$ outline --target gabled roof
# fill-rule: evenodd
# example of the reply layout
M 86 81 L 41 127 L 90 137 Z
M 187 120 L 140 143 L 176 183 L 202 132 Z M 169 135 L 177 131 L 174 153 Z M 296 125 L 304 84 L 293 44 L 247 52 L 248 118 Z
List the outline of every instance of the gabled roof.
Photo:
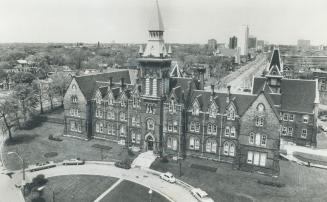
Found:
M 156 3 L 153 15 L 151 17 L 150 15 L 149 31 L 164 31 L 164 26 L 161 14 L 159 5 L 158 0 L 156 0 Z
M 104 82 L 109 82 L 111 76 L 112 78 L 113 83 L 119 83 L 121 78 L 124 78 L 124 82 L 127 84 L 131 83 L 129 72 L 128 70 L 118 70 L 112 72 L 95 74 L 89 75 L 80 76 L 76 76 L 75 79 L 79 86 L 83 94 L 87 100 L 91 99 L 93 95 L 95 90 L 100 86 L 95 85 L 97 81 Z
M 252 87 L 252 94 L 257 94 L 263 89 L 264 85 L 266 82 L 266 78 L 264 77 L 254 77 Z
M 183 77 L 183 74 L 180 68 L 179 67 L 178 62 L 174 61 L 172 63 L 172 69 L 170 73 L 170 77 L 175 77 L 179 78 Z

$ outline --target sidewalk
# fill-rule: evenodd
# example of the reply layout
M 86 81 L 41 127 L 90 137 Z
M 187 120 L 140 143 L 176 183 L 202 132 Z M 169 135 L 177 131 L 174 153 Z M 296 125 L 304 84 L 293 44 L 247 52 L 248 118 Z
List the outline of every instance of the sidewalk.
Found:
M 144 152 L 138 155 L 139 156 L 135 159 L 134 160 L 131 166 L 132 167 L 138 167 L 145 168 L 149 168 L 153 162 L 154 162 L 157 157 L 153 152 L 154 151 L 146 151 L 148 152 Z

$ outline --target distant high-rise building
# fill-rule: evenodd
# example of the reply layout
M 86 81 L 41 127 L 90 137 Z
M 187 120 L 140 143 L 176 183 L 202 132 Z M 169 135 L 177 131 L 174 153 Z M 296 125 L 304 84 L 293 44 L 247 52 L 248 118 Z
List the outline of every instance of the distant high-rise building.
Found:
M 310 48 L 310 40 L 299 39 L 297 42 L 297 45 L 299 49 L 301 49 L 306 50 Z
M 259 50 L 263 50 L 265 45 L 265 44 L 264 40 L 257 40 L 257 49 Z
M 217 41 L 214 39 L 209 39 L 208 42 L 208 48 L 212 50 L 215 50 L 217 47 Z
M 242 30 L 239 36 L 239 46 L 241 50 L 241 55 L 248 55 L 248 44 L 249 32 L 249 28 L 246 24 L 246 26 L 242 26 Z
M 257 38 L 254 36 L 249 36 L 248 41 L 248 48 L 251 49 L 256 49 L 257 47 Z
M 229 39 L 229 49 L 236 49 L 237 47 L 237 37 L 235 36 L 231 37 Z

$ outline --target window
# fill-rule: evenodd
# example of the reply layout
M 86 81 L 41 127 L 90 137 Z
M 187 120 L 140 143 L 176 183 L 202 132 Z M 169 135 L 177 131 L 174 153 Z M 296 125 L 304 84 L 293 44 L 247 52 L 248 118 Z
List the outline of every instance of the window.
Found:
M 134 96 L 133 99 L 133 108 L 136 108 L 140 106 L 140 101 L 138 97 Z
M 97 104 L 101 104 L 102 98 L 101 93 L 99 92 L 97 92 L 96 97 L 96 102 Z
M 209 123 L 207 127 L 207 133 L 210 134 L 212 133 L 212 125 Z
M 152 94 L 153 96 L 157 96 L 157 79 L 154 78 L 152 81 Z
M 304 115 L 303 118 L 303 123 L 308 123 L 309 118 L 308 115 Z
M 225 142 L 224 145 L 224 155 L 229 156 L 235 156 L 235 144 L 232 142 Z
M 283 136 L 287 135 L 287 127 L 282 127 L 282 135 L 285 135 Z
M 306 138 L 307 136 L 307 129 L 302 129 L 301 138 Z
M 230 134 L 230 127 L 228 126 L 226 126 L 225 131 L 225 136 L 228 136 L 229 138 Z
M 72 87 L 73 90 L 76 90 L 77 88 L 75 84 L 73 84 Z
M 134 116 L 132 116 L 132 126 L 136 126 L 136 117 Z
M 173 112 L 172 113 L 176 112 L 176 108 L 174 99 L 171 99 L 169 103 L 169 112 Z
M 172 122 L 168 122 L 168 131 L 171 132 L 173 131 L 173 126 Z M 193 123 L 193 122 L 192 121 L 192 123 Z M 193 130 L 194 132 L 194 129 Z
M 125 125 L 121 125 L 120 128 L 119 132 L 120 130 L 120 136 L 125 136 L 126 134 L 126 126 Z
M 154 114 L 154 106 L 150 104 L 147 104 L 146 107 L 146 113 L 153 114 Z
M 264 118 L 262 117 L 256 117 L 256 126 L 261 127 L 264 125 Z
M 217 148 L 217 144 L 215 140 L 207 140 L 206 145 L 206 152 L 212 153 L 216 153 Z
M 254 133 L 250 133 L 249 139 L 249 143 L 251 144 L 255 144 L 254 143 L 255 136 Z
M 107 133 L 110 135 L 115 135 L 114 125 L 109 123 L 107 125 Z
M 79 110 L 80 109 L 72 108 L 70 110 L 70 115 L 72 116 L 79 117 Z
M 232 126 L 230 130 L 230 137 L 235 137 L 236 135 L 236 130 L 234 126 Z
M 150 130 L 154 130 L 154 121 L 152 119 L 148 119 L 147 122 L 147 129 Z
M 177 132 L 178 130 L 178 125 L 177 121 L 174 121 L 173 124 L 173 132 Z
M 73 132 L 81 132 L 81 124 L 76 122 L 77 121 L 71 121 L 70 124 L 70 130 Z
M 262 112 L 265 110 L 265 106 L 261 103 L 259 105 L 258 103 L 257 110 L 257 111 Z
M 291 136 L 292 136 L 293 132 L 293 128 L 292 127 L 288 127 L 288 135 Z
M 194 137 L 190 137 L 189 148 L 189 149 L 194 150 L 199 150 L 200 146 L 200 142 L 198 138 Z
M 250 164 L 252 164 L 258 166 L 262 166 L 262 167 L 266 166 L 267 153 L 266 155 L 266 153 L 262 153 L 256 152 L 248 151 L 247 163 Z
M 283 120 L 286 121 L 288 121 L 288 114 L 285 113 L 283 116 Z
M 122 98 L 121 101 L 121 107 L 126 107 L 127 103 L 126 99 L 124 98 Z
M 233 107 L 230 107 L 227 113 L 227 120 L 235 120 L 235 111 Z
M 96 132 L 99 133 L 103 133 L 103 123 L 101 122 L 97 122 L 96 125 Z
M 75 95 L 71 97 L 72 103 L 77 103 L 78 101 L 78 99 L 76 95 Z
M 260 134 L 256 134 L 255 137 L 255 144 L 259 146 L 260 146 L 260 142 L 261 136 Z
M 113 119 L 115 119 L 115 115 L 114 110 L 113 112 L 110 108 L 108 112 L 107 110 L 107 119 L 115 120 Z
M 294 121 L 294 116 L 295 115 L 291 114 L 289 116 L 289 121 Z
M 261 140 L 261 146 L 266 146 L 267 138 L 267 136 L 266 135 L 262 135 Z
M 96 117 L 98 118 L 102 118 L 103 116 L 103 111 L 100 109 L 96 109 Z
M 195 122 L 191 122 L 190 127 L 190 131 L 193 132 L 195 131 Z
M 126 116 L 124 112 L 121 112 L 120 115 L 120 121 L 125 121 L 126 120 Z
M 136 135 L 134 131 L 132 131 L 131 135 L 132 133 L 131 138 L 132 143 L 135 143 L 136 141 Z
M 200 124 L 201 123 L 197 122 L 195 124 L 195 132 L 199 132 L 200 130 Z
M 145 95 L 150 95 L 150 79 L 148 78 L 146 78 L 145 83 Z
M 192 110 L 192 115 L 197 115 L 195 116 L 199 115 L 199 109 L 200 111 L 199 106 L 197 102 L 194 102 Z
M 177 139 L 172 137 L 168 137 L 167 142 L 167 147 L 174 150 L 177 150 Z
M 212 134 L 215 135 L 217 134 L 217 126 L 213 124 L 212 127 Z

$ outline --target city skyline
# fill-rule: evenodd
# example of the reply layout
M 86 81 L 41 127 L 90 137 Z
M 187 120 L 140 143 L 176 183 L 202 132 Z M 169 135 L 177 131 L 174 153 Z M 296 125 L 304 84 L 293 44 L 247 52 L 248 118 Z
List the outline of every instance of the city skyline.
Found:
M 194 0 L 167 0 L 159 2 L 163 18 L 165 22 L 165 39 L 167 43 L 206 43 L 208 39 L 215 38 L 219 42 L 228 43 L 229 36 L 238 35 L 242 25 L 249 25 L 250 35 L 254 35 L 258 38 L 276 44 L 296 44 L 298 39 L 309 39 L 313 45 L 327 44 L 327 28 L 322 27 L 320 21 L 327 18 L 327 13 L 323 13 L 327 3 L 322 0 L 316 0 L 312 2 L 291 0 L 287 1 L 278 0 L 274 1 L 242 0 L 237 2 L 224 0 L 215 1 L 209 0 L 198 2 Z M 147 38 L 145 31 L 148 26 L 148 17 L 154 5 L 155 0 L 145 0 L 141 1 L 129 0 L 120 1 L 116 0 L 107 1 L 103 0 L 88 1 L 84 0 L 59 1 L 49 0 L 33 0 L 29 1 L 17 0 L 9 1 L 1 0 L 0 17 L 0 24 L 2 28 L 0 35 L 0 43 L 15 42 L 39 42 L 44 43 L 48 42 L 69 43 L 78 42 L 94 43 L 98 41 L 106 43 L 114 41 L 118 43 L 143 43 Z

